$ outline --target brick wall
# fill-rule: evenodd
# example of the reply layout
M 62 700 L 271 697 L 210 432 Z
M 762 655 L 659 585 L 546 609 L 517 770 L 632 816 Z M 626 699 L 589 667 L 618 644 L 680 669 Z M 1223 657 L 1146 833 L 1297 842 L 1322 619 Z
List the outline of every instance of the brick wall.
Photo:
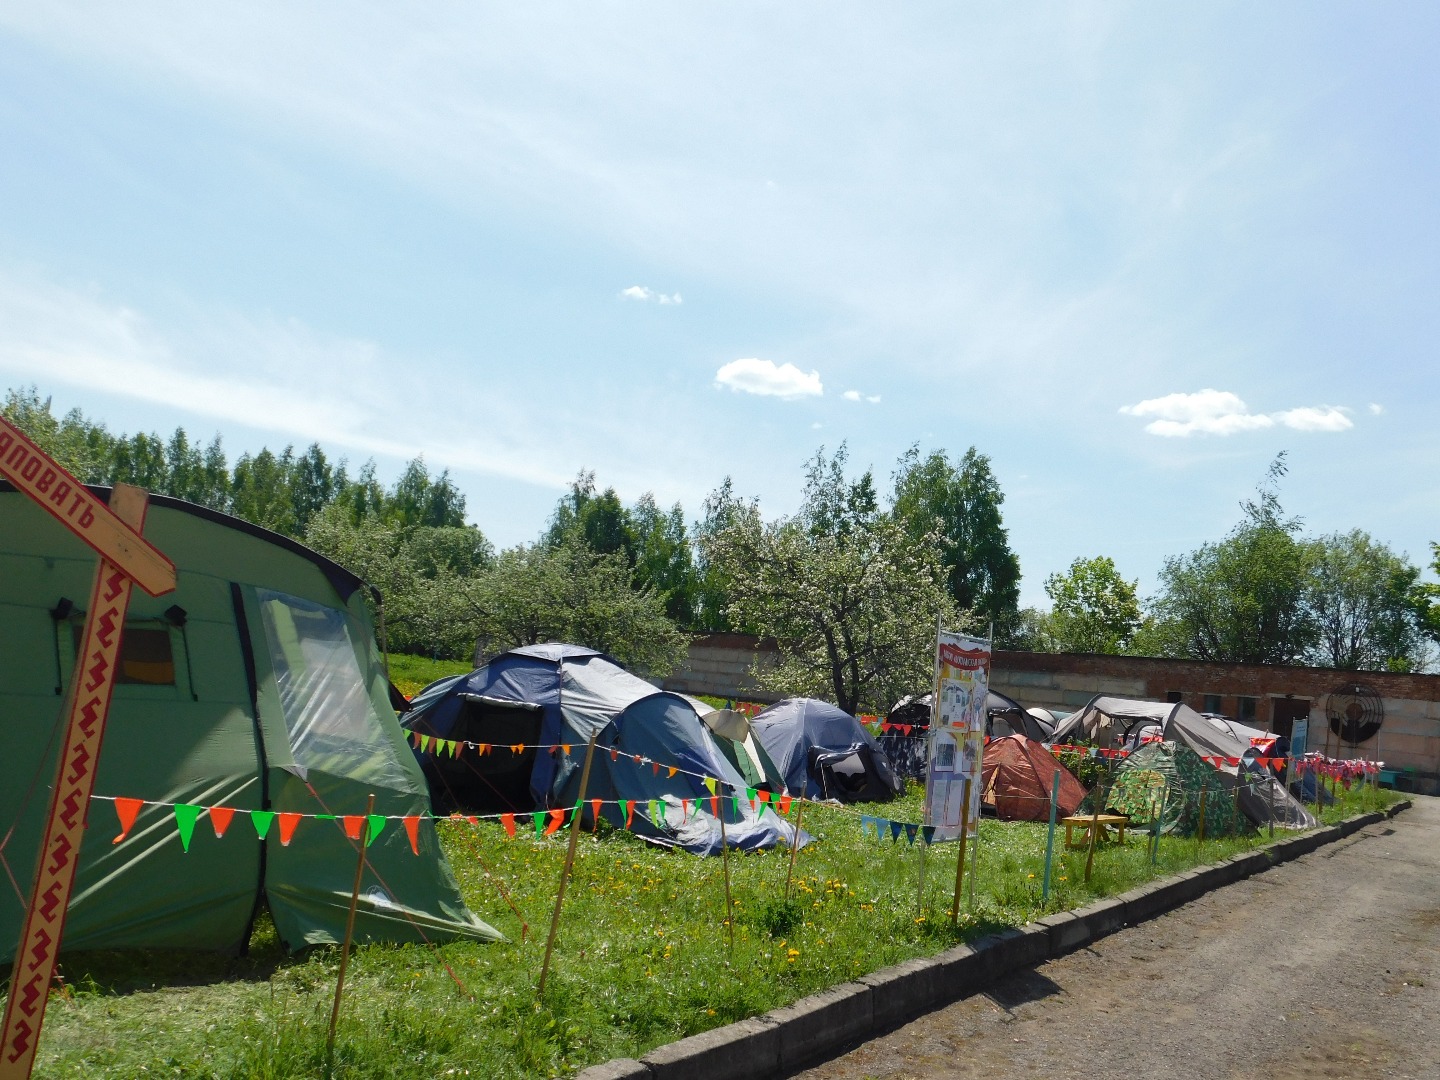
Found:
M 991 685 L 1024 704 L 1069 712 L 1081 707 L 1097 694 L 1165 701 L 1175 695 L 1198 711 L 1218 711 L 1237 718 L 1253 707 L 1255 727 L 1271 728 L 1276 718 L 1277 699 L 1289 699 L 1278 709 L 1302 712 L 1309 703 L 1310 748 L 1325 750 L 1333 756 L 1381 757 L 1390 767 L 1415 770 L 1421 790 L 1440 790 L 1440 675 L 1409 675 L 1380 672 L 1348 673 L 1328 669 L 1235 664 L 1119 656 L 996 651 Z M 776 698 L 758 690 L 750 673 L 756 663 L 774 663 L 775 643 L 740 634 L 713 634 L 694 637 L 685 663 L 660 685 L 685 693 L 767 702 Z M 1329 694 L 1357 681 L 1381 694 L 1386 716 L 1378 737 L 1356 748 L 1341 745 L 1330 733 L 1324 710 Z

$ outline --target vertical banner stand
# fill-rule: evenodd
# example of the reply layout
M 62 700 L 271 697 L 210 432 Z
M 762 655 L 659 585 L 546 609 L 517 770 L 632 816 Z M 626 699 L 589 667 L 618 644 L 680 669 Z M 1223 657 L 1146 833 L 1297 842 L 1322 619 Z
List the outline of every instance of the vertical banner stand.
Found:
M 566 888 L 575 858 L 584 802 L 587 788 L 598 730 L 588 742 L 581 777 L 579 795 L 574 813 L 567 852 L 557 893 L 556 902 L 546 946 L 538 988 L 538 993 L 543 996 L 555 940 L 560 920 Z
M 124 624 L 133 585 L 138 584 L 153 597 L 175 589 L 175 566 L 140 535 L 149 501 L 144 489 L 116 483 L 108 507 L 7 420 L 0 416 L 0 473 L 100 555 L 65 707 L 67 717 L 30 896 L 15 956 L 0 1036 L 0 1080 L 25 1080 L 31 1074 L 62 938 L 120 654 Z
M 951 916 L 952 927 L 958 924 L 958 916 L 962 887 L 968 833 L 971 781 L 966 778 L 963 796 L 964 800 L 962 805 L 955 889 L 952 905 Z
M 1050 889 L 1054 840 L 1057 821 L 1057 794 L 1061 779 L 1060 768 L 1056 768 L 1052 782 L 1046 846 L 1044 872 L 1042 884 L 1042 902 L 1048 903 L 1048 897 Z
M 358 853 L 356 870 L 350 898 L 334 999 L 330 1016 L 326 1048 L 326 1077 L 333 1075 L 333 1052 L 349 955 L 353 940 L 353 934 L 359 894 L 366 862 L 365 852 L 370 840 L 370 821 L 374 811 L 375 797 L 372 792 L 368 796 L 363 829 L 357 845 Z

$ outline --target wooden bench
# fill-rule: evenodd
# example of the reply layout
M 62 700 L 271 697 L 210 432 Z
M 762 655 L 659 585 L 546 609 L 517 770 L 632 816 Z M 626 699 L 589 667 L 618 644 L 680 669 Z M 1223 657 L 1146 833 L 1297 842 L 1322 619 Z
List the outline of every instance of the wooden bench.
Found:
M 1128 817 L 1122 815 L 1106 814 L 1095 815 L 1085 814 L 1077 814 L 1062 819 L 1066 829 L 1065 844 L 1067 848 L 1088 848 L 1091 840 L 1090 835 L 1092 827 L 1098 830 L 1097 843 L 1109 841 L 1124 843 L 1126 828 L 1130 822 Z M 1074 839 L 1074 831 L 1077 826 L 1082 829 L 1082 835 L 1078 844 Z

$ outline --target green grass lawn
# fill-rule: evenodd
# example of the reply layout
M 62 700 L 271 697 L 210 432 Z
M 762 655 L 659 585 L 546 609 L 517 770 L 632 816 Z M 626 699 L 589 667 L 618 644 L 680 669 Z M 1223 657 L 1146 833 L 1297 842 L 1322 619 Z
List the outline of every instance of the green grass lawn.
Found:
M 725 926 L 723 860 L 662 851 L 619 831 L 582 835 L 546 995 L 539 1001 L 535 989 L 565 848 L 564 837 L 507 839 L 499 825 L 442 824 L 443 842 L 472 909 L 507 934 L 503 943 L 360 948 L 350 965 L 334 1070 L 338 1077 L 559 1076 L 617 1055 L 634 1056 L 665 1042 L 773 1008 L 834 983 L 1131 887 L 1150 878 L 1266 843 L 1265 834 L 1206 840 L 1163 838 L 1152 869 L 1144 835 L 1097 851 L 1090 885 L 1083 882 L 1085 852 L 1057 852 L 1049 904 L 1041 902 L 1045 826 L 984 820 L 974 903 L 952 929 L 948 915 L 955 876 L 955 844 L 938 845 L 928 852 L 924 896 L 917 895 L 922 847 L 861 837 L 858 812 L 810 804 L 802 812 L 818 841 L 797 853 L 790 899 L 784 897 L 789 851 L 733 855 L 729 865 L 736 913 L 733 950 Z M 267 923 L 259 928 L 250 957 L 238 960 L 174 953 L 69 956 L 62 966 L 67 986 L 51 998 L 37 1076 L 310 1077 L 323 1075 L 324 1035 L 338 966 L 335 949 L 298 959 L 285 957 Z M 1325 813 L 1328 821 L 1376 805 L 1376 796 L 1354 791 Z M 868 809 L 897 819 L 919 820 L 919 795 Z M 529 927 L 527 933 L 499 892 L 502 884 Z M 443 970 L 442 956 L 464 986 L 463 993 Z

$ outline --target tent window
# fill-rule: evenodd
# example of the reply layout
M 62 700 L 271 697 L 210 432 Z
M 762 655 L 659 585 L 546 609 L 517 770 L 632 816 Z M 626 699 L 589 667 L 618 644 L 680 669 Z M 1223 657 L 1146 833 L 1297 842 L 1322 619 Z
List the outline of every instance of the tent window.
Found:
M 126 622 L 121 641 L 119 668 L 116 679 L 118 685 L 175 686 L 175 662 L 170 630 L 166 628 Z M 78 655 L 85 627 L 82 622 L 71 620 L 72 651 Z
M 380 722 L 359 664 L 350 617 L 345 612 L 281 593 L 257 590 L 268 650 L 292 751 L 299 766 L 339 775 L 404 785 L 404 776 Z

